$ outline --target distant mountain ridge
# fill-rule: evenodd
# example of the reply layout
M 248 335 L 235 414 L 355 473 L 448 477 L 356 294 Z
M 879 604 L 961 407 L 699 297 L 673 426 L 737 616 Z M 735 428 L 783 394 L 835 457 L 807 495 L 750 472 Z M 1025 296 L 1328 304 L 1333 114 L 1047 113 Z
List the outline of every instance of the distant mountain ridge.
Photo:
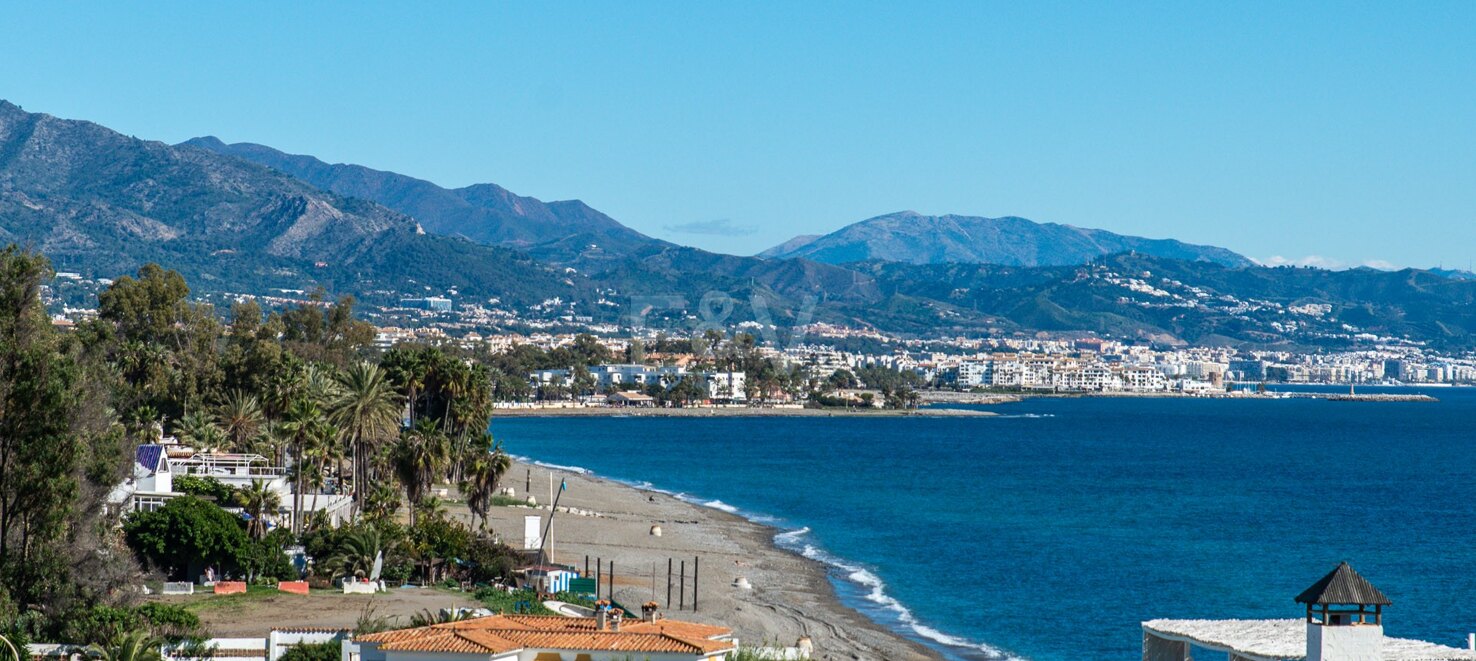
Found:
M 352 164 L 329 164 L 313 156 L 289 154 L 267 146 L 251 143 L 227 144 L 211 135 L 181 143 L 254 162 L 290 175 L 313 186 L 340 195 L 374 201 L 418 219 L 429 233 L 463 236 L 479 243 L 517 248 L 541 257 L 565 260 L 588 250 L 618 255 L 653 246 L 669 247 L 673 244 L 646 236 L 577 200 L 546 202 L 530 197 L 519 196 L 496 184 L 487 183 L 452 189 L 406 175 Z
M 425 234 L 414 219 L 369 201 L 335 195 L 268 168 L 206 150 L 132 138 L 91 122 L 29 112 L 0 100 L 0 241 L 32 246 L 46 253 L 58 267 L 112 278 L 153 260 L 185 273 L 197 287 L 246 291 L 276 287 L 303 288 L 314 284 L 345 292 L 425 285 L 490 289 L 500 280 L 517 280 L 530 297 L 568 291 L 565 278 L 517 253 L 453 238 Z
M 1233 267 L 1251 266 L 1254 262 L 1225 248 L 1189 244 L 1170 239 L 1150 239 L 1053 223 L 1039 223 L 1019 217 L 987 218 L 955 215 L 927 216 L 910 210 L 869 218 L 816 238 L 798 237 L 759 254 L 763 257 L 784 259 L 802 257 L 836 265 L 873 260 L 918 264 L 965 263 L 1013 266 L 1045 266 L 1083 264 L 1095 258 L 1125 252 L 1192 261 L 1206 261 Z
M 1284 348 L 1346 346 L 1358 337 L 1407 337 L 1445 348 L 1476 347 L 1476 283 L 1453 271 L 1247 267 L 1208 248 L 1126 237 L 1134 247 L 1104 257 L 1093 252 L 1115 247 L 1111 233 L 1018 221 L 1024 225 L 1093 239 L 1083 246 L 1064 241 L 1084 263 L 1039 266 L 858 260 L 847 254 L 845 267 L 802 258 L 778 259 L 722 255 L 654 240 L 631 241 L 620 253 L 604 247 L 620 234 L 608 217 L 578 203 L 544 203 L 489 185 L 469 187 L 448 198 L 415 178 L 347 166 L 332 166 L 339 191 L 349 191 L 356 177 L 372 176 L 380 183 L 357 189 L 420 210 L 417 218 L 376 202 L 318 188 L 285 173 L 195 142 L 177 146 L 131 138 L 89 122 L 59 119 L 0 102 L 0 243 L 13 242 L 45 251 L 58 269 L 112 278 L 151 260 L 184 273 L 197 290 L 257 295 L 322 286 L 333 294 L 353 293 L 379 304 L 396 304 L 400 296 L 445 293 L 461 304 L 480 304 L 492 297 L 511 310 L 532 311 L 558 299 L 562 317 L 690 331 L 696 323 L 749 327 L 762 335 L 819 320 L 929 337 L 1022 335 L 1038 331 L 1085 332 L 1156 343 L 1226 344 Z M 459 215 L 466 205 L 509 208 L 527 222 L 572 223 L 608 238 L 589 240 L 590 233 L 567 233 L 531 247 L 542 256 L 425 231 L 422 226 L 441 226 L 433 200 L 444 200 Z M 801 252 L 827 240 L 793 242 Z M 1025 250 L 1014 258 L 1040 260 L 1042 253 Z M 1170 257 L 1154 256 L 1146 248 L 1169 250 Z

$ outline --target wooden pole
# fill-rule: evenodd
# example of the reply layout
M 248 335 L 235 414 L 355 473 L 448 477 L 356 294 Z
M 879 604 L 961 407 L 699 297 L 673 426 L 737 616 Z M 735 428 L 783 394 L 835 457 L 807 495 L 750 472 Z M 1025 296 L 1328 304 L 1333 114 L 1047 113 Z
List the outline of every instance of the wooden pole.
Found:
M 668 560 L 667 583 L 666 598 L 664 605 L 669 609 L 671 599 L 673 564 L 673 559 L 669 557 Z
M 615 583 L 615 562 L 613 558 L 610 564 L 609 575 L 608 599 L 613 603 L 613 594 Z
M 699 558 L 694 556 L 693 606 L 694 613 L 698 610 L 698 591 L 699 569 Z
M 684 610 L 685 602 L 685 559 L 680 563 L 679 586 L 679 610 Z

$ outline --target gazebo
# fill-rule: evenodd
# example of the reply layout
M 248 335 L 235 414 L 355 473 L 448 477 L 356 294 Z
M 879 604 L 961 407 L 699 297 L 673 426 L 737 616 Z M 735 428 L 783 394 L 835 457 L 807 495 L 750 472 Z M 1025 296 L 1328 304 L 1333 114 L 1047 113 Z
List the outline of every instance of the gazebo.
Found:
M 1423 641 L 1384 637 L 1382 608 L 1393 604 L 1383 593 L 1344 562 L 1297 596 L 1294 602 L 1305 605 L 1305 619 L 1243 620 L 1154 620 L 1143 622 L 1143 661 L 1190 661 L 1193 647 L 1226 654 L 1231 661 L 1434 661 L 1476 660 L 1476 650 L 1455 648 Z

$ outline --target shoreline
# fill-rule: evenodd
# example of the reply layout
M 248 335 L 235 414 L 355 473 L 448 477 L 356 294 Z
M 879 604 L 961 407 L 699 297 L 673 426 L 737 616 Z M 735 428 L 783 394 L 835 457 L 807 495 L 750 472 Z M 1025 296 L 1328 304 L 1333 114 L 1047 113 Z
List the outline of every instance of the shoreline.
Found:
M 937 649 L 877 621 L 844 602 L 830 578 L 843 567 L 801 553 L 804 530 L 788 531 L 745 517 L 722 502 L 698 503 L 642 483 L 638 485 L 567 468 L 541 466 L 520 457 L 504 478 L 503 485 L 513 485 L 523 495 L 526 476 L 531 474 L 532 494 L 543 505 L 550 479 L 567 481 L 552 527 L 550 550 L 553 560 L 583 569 L 585 561 L 615 562 L 615 599 L 626 604 L 657 600 L 668 617 L 720 624 L 734 628 L 735 636 L 746 645 L 794 646 L 801 635 L 812 638 L 816 659 L 942 660 L 949 658 Z M 497 531 L 522 531 L 523 517 L 538 514 L 547 520 L 548 508 L 494 507 L 489 513 L 490 526 Z M 685 596 L 666 603 L 666 567 L 670 559 L 676 568 L 685 560 L 688 586 Z M 693 588 L 694 559 L 700 557 L 700 579 Z M 694 590 L 702 609 L 695 612 L 690 607 Z M 797 550 L 779 544 L 781 536 L 797 544 Z M 751 590 L 734 586 L 739 578 L 748 580 Z M 661 536 L 651 535 L 651 526 L 661 526 Z M 504 539 L 516 547 L 521 540 Z
M 624 417 L 864 417 L 990 417 L 998 414 L 994 412 L 968 409 L 930 408 L 908 409 L 838 409 L 722 407 L 649 408 L 586 406 L 550 406 L 544 407 L 499 408 L 494 411 L 494 417 L 572 417 L 595 416 Z

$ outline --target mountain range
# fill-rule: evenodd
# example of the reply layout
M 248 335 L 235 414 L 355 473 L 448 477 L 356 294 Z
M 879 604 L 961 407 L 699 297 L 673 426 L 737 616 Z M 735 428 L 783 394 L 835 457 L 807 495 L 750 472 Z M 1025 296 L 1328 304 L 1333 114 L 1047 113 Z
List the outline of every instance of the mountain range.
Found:
M 567 259 L 588 251 L 624 255 L 640 249 L 674 246 L 632 230 L 579 200 L 546 202 L 515 194 L 496 184 L 481 184 L 455 189 L 443 188 L 426 180 L 351 164 L 330 164 L 312 156 L 290 154 L 262 145 L 250 143 L 227 144 L 210 135 L 187 141 L 181 144 L 239 158 L 269 167 L 320 189 L 348 197 L 373 201 L 420 220 L 427 232 L 466 238 L 479 243 L 517 248 L 538 257 Z
M 763 252 L 760 256 L 783 259 L 801 257 L 836 264 L 875 260 L 920 264 L 967 263 L 1018 266 L 1049 266 L 1083 264 L 1094 258 L 1124 252 L 1191 261 L 1204 261 L 1234 267 L 1251 266 L 1252 261 L 1225 248 L 1187 244 L 1173 239 L 1150 239 L 1053 223 L 1040 223 L 1017 217 L 988 218 L 955 215 L 929 216 L 909 210 L 863 220 L 826 235 L 797 237 Z
M 520 310 L 554 298 L 594 321 L 628 321 L 634 316 L 687 329 L 696 320 L 728 325 L 751 320 L 783 328 L 814 319 L 924 336 L 1080 331 L 1173 344 L 1183 342 L 1287 347 L 1347 344 L 1356 336 L 1400 335 L 1442 346 L 1476 346 L 1476 282 L 1449 273 L 1259 267 L 1229 250 L 1031 221 L 901 213 L 873 218 L 821 237 L 801 237 L 756 257 L 716 254 L 647 237 L 579 201 L 544 202 L 488 184 L 450 190 L 410 176 L 203 137 L 172 146 L 129 137 L 92 123 L 32 113 L 0 101 L 0 240 L 41 248 L 60 269 L 111 278 L 152 260 L 185 273 L 195 289 L 239 293 L 319 287 L 386 305 L 405 295 L 456 291 L 461 300 L 495 298 Z
M 533 299 L 569 289 L 564 276 L 518 252 L 462 239 L 426 234 L 415 219 L 369 201 L 336 195 L 257 164 L 195 148 L 179 148 L 129 137 L 93 123 L 26 112 L 14 104 L 0 101 L 0 240 L 33 246 L 47 254 L 58 268 L 112 278 L 152 260 L 183 272 L 198 287 L 254 292 L 273 287 L 296 289 L 310 283 L 332 290 L 417 289 L 422 282 L 477 291 L 502 291 L 506 282 L 524 283 L 519 298 Z M 438 274 L 420 266 L 432 254 Z

